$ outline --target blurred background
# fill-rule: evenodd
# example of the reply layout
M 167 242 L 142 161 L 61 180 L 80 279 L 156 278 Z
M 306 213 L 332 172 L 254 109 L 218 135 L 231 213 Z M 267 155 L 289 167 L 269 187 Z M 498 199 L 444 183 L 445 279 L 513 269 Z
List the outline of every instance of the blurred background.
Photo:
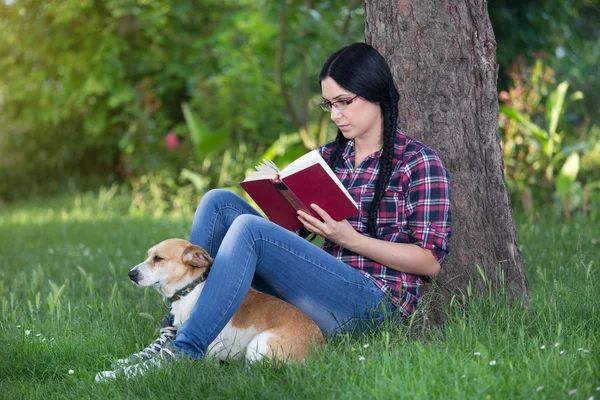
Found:
M 308 150 L 333 139 L 335 132 L 328 116 L 319 110 L 318 71 L 329 53 L 346 44 L 364 40 L 363 1 L 183 0 L 0 0 L 0 205 L 28 198 L 98 190 L 130 196 L 132 212 L 159 214 L 172 209 L 193 209 L 204 192 L 216 186 L 240 191 L 238 183 L 265 156 L 282 166 Z M 547 210 L 566 219 L 580 213 L 596 221 L 600 215 L 600 0 L 491 0 L 488 5 L 498 47 L 500 123 L 506 178 L 516 211 L 532 215 Z

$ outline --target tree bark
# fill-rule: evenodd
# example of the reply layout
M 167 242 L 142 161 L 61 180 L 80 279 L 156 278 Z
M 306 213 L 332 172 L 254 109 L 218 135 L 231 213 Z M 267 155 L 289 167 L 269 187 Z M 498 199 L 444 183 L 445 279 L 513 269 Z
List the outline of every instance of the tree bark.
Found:
M 451 174 L 451 200 L 453 223 L 453 234 L 450 242 L 451 254 L 446 260 L 438 277 L 426 285 L 426 294 L 441 293 L 448 295 L 466 293 L 470 280 L 481 291 L 490 281 L 495 290 L 505 289 L 514 297 L 524 297 L 525 303 L 529 302 L 529 287 L 524 271 L 510 199 L 504 178 L 504 169 L 498 125 L 498 118 L 496 44 L 485 0 L 365 0 L 365 41 L 379 50 L 389 63 L 400 93 L 399 112 L 399 125 L 405 133 L 436 149 Z M 485 275 L 483 280 L 478 265 Z M 476 285 L 483 281 L 486 285 Z

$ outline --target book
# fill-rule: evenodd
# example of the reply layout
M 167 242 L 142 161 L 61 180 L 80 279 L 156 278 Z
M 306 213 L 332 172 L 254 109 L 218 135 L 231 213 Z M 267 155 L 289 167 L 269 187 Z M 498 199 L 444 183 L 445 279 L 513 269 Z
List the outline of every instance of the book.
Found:
M 298 219 L 297 210 L 301 210 L 321 220 L 320 216 L 309 206 L 314 203 L 324 210 L 336 221 L 341 221 L 359 213 L 358 205 L 316 149 L 296 159 L 281 171 L 271 160 L 265 160 L 256 167 L 256 171 L 251 172 L 240 185 L 255 202 L 271 221 L 289 230 L 294 231 L 301 229 L 303 225 Z

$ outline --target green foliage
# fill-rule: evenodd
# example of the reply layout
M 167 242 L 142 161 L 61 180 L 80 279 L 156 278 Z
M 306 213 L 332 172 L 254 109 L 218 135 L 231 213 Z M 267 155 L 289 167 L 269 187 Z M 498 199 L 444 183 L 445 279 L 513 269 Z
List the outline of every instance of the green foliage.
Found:
M 326 2 L 249 0 L 219 1 L 160 0 L 78 1 L 5 0 L 0 6 L 0 199 L 18 199 L 28 195 L 96 187 L 122 180 L 145 197 L 161 188 L 166 205 L 182 190 L 202 193 L 215 186 L 237 189 L 237 184 L 263 157 L 271 158 L 282 167 L 307 150 L 334 139 L 335 129 L 318 107 L 319 97 L 318 71 L 327 54 L 345 44 L 364 40 L 363 8 L 360 0 Z M 538 205 L 557 192 L 563 204 L 568 197 L 572 209 L 582 209 L 596 197 L 599 130 L 600 91 L 599 80 L 600 50 L 597 0 L 524 1 L 502 0 L 487 4 L 498 44 L 498 61 L 501 67 L 500 88 L 524 88 L 531 96 L 523 107 L 507 103 L 503 111 L 512 121 L 503 127 L 507 176 L 513 193 L 519 195 L 529 187 Z M 530 65 L 541 56 L 555 77 L 533 76 L 521 86 L 513 84 L 515 67 Z M 572 152 L 579 153 L 579 170 L 575 181 L 565 180 L 559 171 Z M 569 82 L 556 92 L 554 105 L 550 96 L 556 82 Z M 584 101 L 573 103 L 570 93 L 583 93 Z M 166 145 L 166 135 L 177 137 L 177 146 Z M 513 91 L 511 97 L 515 102 L 520 94 Z M 554 185 L 560 175 L 560 191 Z M 543 116 L 554 109 L 559 114 Z
M 576 181 L 579 170 L 580 161 L 580 157 L 578 153 L 571 153 L 567 158 L 564 163 L 556 179 L 556 192 L 557 194 L 563 202 L 567 199 L 572 188 Z
M 498 45 L 497 50 L 497 58 L 501 67 L 500 84 L 500 89 L 507 89 L 511 83 L 509 75 L 503 72 L 510 72 L 510 64 L 519 57 L 527 57 L 529 63 L 542 54 L 553 55 L 557 54 L 557 59 L 585 56 L 586 50 L 591 50 L 597 42 L 600 28 L 597 23 L 600 13 L 600 3 L 596 0 L 496 0 L 488 3 L 488 10 Z M 579 66 L 573 65 L 569 67 L 575 69 L 579 68 L 596 67 L 589 62 Z M 598 48 L 593 52 L 598 54 Z
M 179 104 L 188 78 L 194 73 L 197 64 L 202 64 L 202 55 L 192 45 L 195 38 L 209 32 L 210 27 L 202 22 L 212 14 L 203 12 L 205 7 L 218 14 L 228 8 L 219 2 L 195 4 L 185 1 L 166 1 L 162 0 L 90 2 L 70 0 L 50 3 L 37 0 L 19 0 L 0 4 L 0 23 L 4 32 L 0 39 L 0 118 L 2 122 L 0 154 L 11 154 L 1 165 L 13 175 L 36 176 L 43 180 L 75 172 L 129 175 L 158 168 L 157 158 L 148 159 L 147 152 L 157 153 L 164 148 L 160 139 L 175 122 L 181 119 Z M 9 192 L 4 186 L 0 193 Z
M 496 0 L 488 2 L 488 9 L 497 42 L 497 59 L 500 66 L 499 80 L 498 84 L 499 90 L 508 90 L 513 82 L 513 72 L 517 64 L 526 65 L 533 65 L 537 59 L 544 59 L 544 63 L 554 71 L 558 81 L 568 81 L 573 91 L 584 93 L 585 101 L 578 105 L 579 111 L 570 115 L 569 122 L 575 124 L 588 123 L 600 120 L 600 82 L 597 78 L 600 74 L 600 2 L 596 0 Z
M 336 46 L 360 40 L 363 28 L 362 7 L 359 2 L 351 2 L 350 9 L 346 2 L 335 1 L 307 6 L 302 2 L 245 2 L 244 7 L 229 15 L 224 15 L 216 32 L 202 41 L 202 46 L 211 50 L 213 70 L 189 77 L 190 100 L 183 110 L 192 109 L 195 113 L 185 112 L 188 131 L 191 135 L 197 156 L 195 169 L 204 161 L 198 153 L 206 151 L 205 146 L 198 141 L 195 127 L 200 125 L 218 141 L 220 137 L 226 137 L 241 149 L 228 155 L 245 168 L 230 172 L 231 180 L 220 180 L 222 184 L 232 186 L 244 178 L 246 171 L 263 158 L 262 154 L 281 136 L 296 135 L 300 138 L 304 151 L 324 142 L 333 135 L 322 122 L 325 116 L 318 110 L 316 98 L 320 90 L 317 77 L 322 62 Z M 227 168 L 218 159 L 224 155 L 215 150 L 216 159 L 211 160 L 214 170 Z
M 185 185 L 183 179 L 177 179 L 165 170 L 154 173 L 145 174 L 131 181 L 131 188 L 134 194 L 130 207 L 130 212 L 136 215 L 151 215 L 157 217 L 162 217 L 165 213 L 174 211 L 179 212 L 191 212 L 198 205 L 200 197 L 194 187 L 189 185 Z M 206 189 L 204 186 L 199 189 Z
M 600 180 L 598 171 L 600 154 L 594 132 L 598 129 L 597 125 L 587 125 L 575 126 L 568 123 L 569 113 L 576 108 L 572 106 L 583 99 L 583 94 L 578 91 L 568 95 L 569 83 L 565 81 L 554 87 L 553 71 L 538 60 L 532 69 L 526 68 L 512 72 L 513 86 L 508 92 L 502 92 L 499 97 L 506 105 L 500 107 L 501 116 L 500 121 L 503 133 L 503 148 L 507 180 L 512 193 L 522 196 L 522 205 L 530 212 L 535 203 L 550 202 L 553 193 L 560 202 L 560 207 L 568 218 L 572 210 L 586 208 L 589 195 L 585 202 L 581 197 L 582 191 L 590 191 Z M 579 170 L 589 171 L 579 178 Z
M 136 0 L 99 2 L 72 0 L 50 3 L 39 0 L 16 0 L 0 3 L 0 124 L 0 197 L 18 198 L 31 187 L 62 188 L 77 180 L 95 174 L 109 179 L 133 180 L 140 176 L 168 171 L 175 178 L 182 169 L 201 174 L 206 158 L 211 158 L 210 184 L 232 185 L 243 177 L 243 172 L 279 135 L 297 132 L 308 149 L 326 140 L 327 132 L 322 115 L 313 112 L 318 91 L 317 72 L 326 55 L 339 45 L 360 40 L 363 32 L 362 3 L 339 0 L 314 4 L 297 1 L 278 2 L 240 0 L 228 2 L 215 1 L 193 2 L 181 0 Z M 243 168 L 222 174 L 225 145 L 249 149 L 241 156 L 230 152 L 231 165 L 241 164 Z M 163 139 L 168 132 L 174 132 L 184 143 L 174 151 L 165 151 Z M 222 144 L 223 148 L 205 151 L 208 136 Z M 200 138 L 198 128 L 211 133 Z

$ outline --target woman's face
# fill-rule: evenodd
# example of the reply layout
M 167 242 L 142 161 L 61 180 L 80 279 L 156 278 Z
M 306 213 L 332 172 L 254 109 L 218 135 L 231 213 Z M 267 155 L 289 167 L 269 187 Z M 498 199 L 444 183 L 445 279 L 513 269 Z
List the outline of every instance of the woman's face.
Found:
M 360 141 L 381 142 L 383 128 L 381 110 L 379 105 L 368 101 L 360 97 L 358 97 L 342 111 L 333 106 L 331 108 L 331 119 L 339 128 L 346 139 L 357 139 Z M 352 100 L 356 95 L 339 86 L 331 77 L 326 77 L 321 83 L 322 95 L 323 99 L 333 103 L 342 100 Z

